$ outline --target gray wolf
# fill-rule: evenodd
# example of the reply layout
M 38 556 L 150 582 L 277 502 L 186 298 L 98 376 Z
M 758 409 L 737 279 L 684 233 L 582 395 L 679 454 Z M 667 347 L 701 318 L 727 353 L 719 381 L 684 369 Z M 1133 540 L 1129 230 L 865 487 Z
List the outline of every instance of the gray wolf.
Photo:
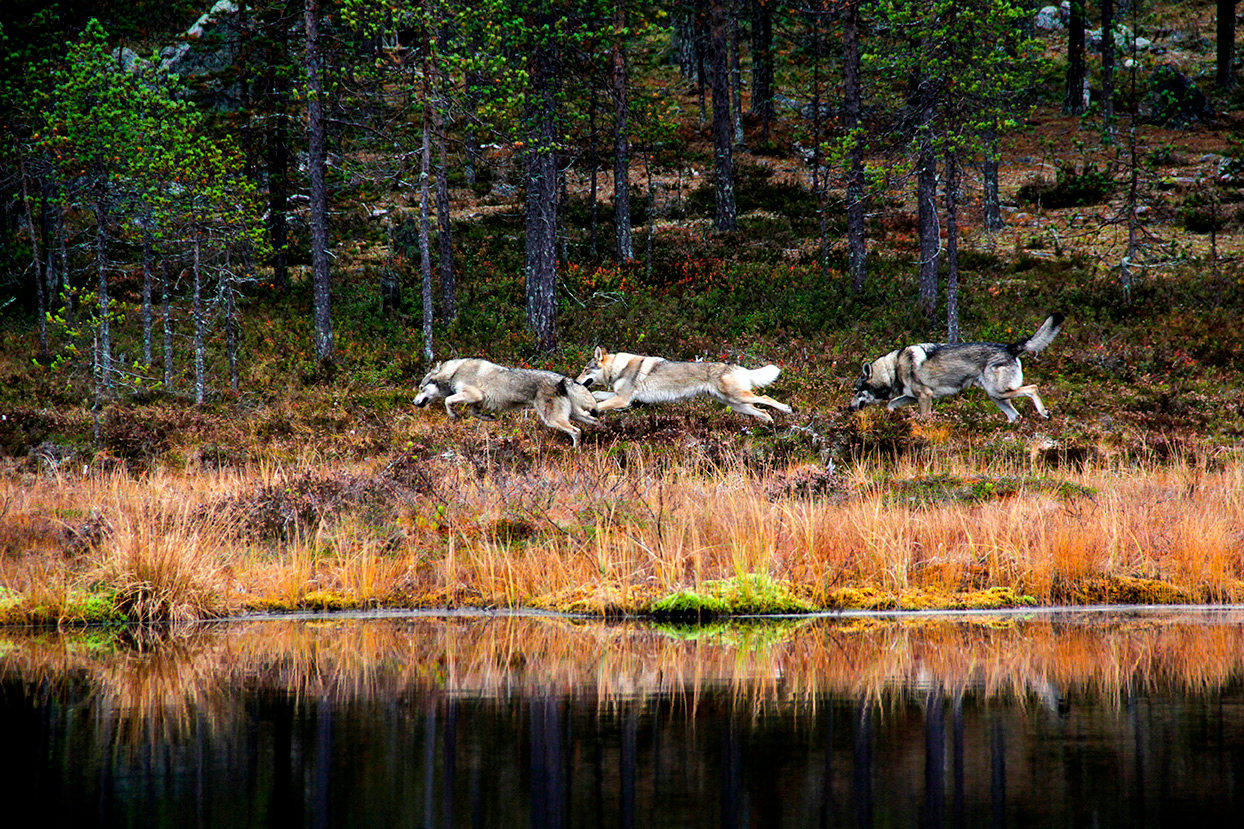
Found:
M 517 409 L 532 408 L 544 424 L 569 435 L 577 448 L 581 431 L 572 421 L 592 426 L 600 425 L 595 416 L 597 403 L 589 391 L 569 378 L 551 371 L 505 367 L 479 358 L 463 358 L 440 362 L 421 379 L 414 403 L 421 407 L 438 398 L 443 398 L 446 410 L 451 418 L 457 417 L 453 407 L 458 404 L 465 404 L 469 414 L 489 421 L 494 414 Z
M 758 369 L 748 369 L 737 365 L 715 362 L 692 362 L 672 361 L 659 357 L 623 353 L 609 353 L 597 346 L 591 359 L 575 381 L 586 386 L 599 383 L 612 391 L 595 393 L 598 412 L 624 408 L 636 401 L 644 403 L 671 402 L 703 395 L 714 397 L 730 406 L 733 411 L 755 417 L 767 423 L 773 423 L 771 415 L 755 407 L 761 404 L 789 414 L 791 407 L 767 396 L 755 394 L 753 388 L 773 384 L 781 370 L 773 364 Z
M 890 410 L 916 403 L 922 416 L 931 414 L 933 400 L 957 393 L 972 385 L 979 385 L 1012 423 L 1020 416 L 1010 401 L 1020 397 L 1030 397 L 1040 417 L 1050 417 L 1033 385 L 1024 385 L 1020 354 L 1036 354 L 1050 344 L 1058 333 L 1066 317 L 1056 312 L 1049 315 L 1032 336 L 1011 344 L 980 342 L 953 344 L 919 343 L 895 350 L 863 366 L 850 407 L 857 410 L 871 404 L 887 402 Z

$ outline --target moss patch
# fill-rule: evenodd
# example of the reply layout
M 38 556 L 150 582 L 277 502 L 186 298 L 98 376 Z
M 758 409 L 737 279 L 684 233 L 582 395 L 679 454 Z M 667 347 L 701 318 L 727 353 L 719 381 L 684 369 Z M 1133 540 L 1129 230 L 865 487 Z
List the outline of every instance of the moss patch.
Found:
M 788 585 L 773 579 L 766 574 L 753 573 L 730 578 L 703 582 L 699 590 L 683 590 L 664 597 L 651 604 L 648 612 L 658 618 L 684 619 L 689 618 L 705 619 L 725 615 L 805 613 L 815 611 L 814 606 L 794 595 Z

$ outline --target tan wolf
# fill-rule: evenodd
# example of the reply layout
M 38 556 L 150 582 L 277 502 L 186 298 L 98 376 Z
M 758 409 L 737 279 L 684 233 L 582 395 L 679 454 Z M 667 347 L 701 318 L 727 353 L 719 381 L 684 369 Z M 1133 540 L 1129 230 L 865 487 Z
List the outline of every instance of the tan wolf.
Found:
M 703 395 L 711 396 L 729 405 L 733 411 L 755 417 L 767 423 L 772 423 L 772 417 L 755 406 L 760 404 L 788 413 L 792 411 L 791 407 L 767 396 L 755 394 L 753 388 L 772 384 L 779 375 L 781 369 L 771 364 L 759 369 L 748 369 L 737 365 L 715 362 L 693 362 L 671 361 L 663 358 L 625 353 L 609 353 L 597 346 L 591 360 L 577 378 L 577 382 L 587 386 L 597 382 L 613 392 L 595 392 L 598 413 L 627 407 L 636 401 L 646 403 L 670 402 Z
M 1039 352 L 1049 345 L 1058 333 L 1065 318 L 1062 313 L 1055 312 L 1049 315 L 1032 336 L 1011 344 L 980 342 L 953 344 L 920 343 L 895 350 L 863 366 L 850 407 L 854 411 L 871 404 L 886 402 L 891 410 L 916 403 L 922 416 L 931 414 L 933 399 L 952 395 L 972 385 L 979 385 L 1012 423 L 1020 416 L 1010 401 L 1022 396 L 1030 398 L 1041 418 L 1050 416 L 1033 385 L 1024 385 L 1020 354 Z
M 479 358 L 463 358 L 440 362 L 421 379 L 414 403 L 421 407 L 438 398 L 444 398 L 444 405 L 451 418 L 457 417 L 453 407 L 460 403 L 466 404 L 468 413 L 486 420 L 494 419 L 492 414 L 531 407 L 544 424 L 570 435 L 573 445 L 577 447 L 581 430 L 570 421 L 592 426 L 601 424 L 595 417 L 596 403 L 589 391 L 569 378 L 551 371 L 505 367 Z

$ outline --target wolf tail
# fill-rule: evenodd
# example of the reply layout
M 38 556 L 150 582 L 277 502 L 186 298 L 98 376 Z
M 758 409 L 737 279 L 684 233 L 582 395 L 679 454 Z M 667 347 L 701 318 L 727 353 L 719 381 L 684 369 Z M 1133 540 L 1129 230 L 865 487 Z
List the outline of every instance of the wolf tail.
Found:
M 1065 319 L 1064 315 L 1059 312 L 1051 313 L 1033 335 L 1027 339 L 1018 341 L 1008 346 L 1008 351 L 1013 355 L 1017 356 L 1022 353 L 1038 353 L 1049 345 L 1059 332 Z
M 766 386 L 775 382 L 779 375 L 781 370 L 778 366 L 770 364 L 761 368 L 752 370 L 744 369 L 747 378 L 754 386 Z

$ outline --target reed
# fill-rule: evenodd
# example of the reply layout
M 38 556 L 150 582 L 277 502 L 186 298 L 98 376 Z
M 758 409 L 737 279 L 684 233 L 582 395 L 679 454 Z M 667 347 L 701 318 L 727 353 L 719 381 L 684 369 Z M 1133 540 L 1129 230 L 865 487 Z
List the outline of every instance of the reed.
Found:
M 0 477 L 0 616 L 10 621 L 86 618 L 84 598 L 134 620 L 189 619 L 253 609 L 435 606 L 541 607 L 601 613 L 643 613 L 665 595 L 765 583 L 816 607 L 928 607 L 1022 600 L 1041 603 L 1238 601 L 1244 592 L 1244 465 L 1234 461 L 1215 466 L 1182 462 L 1050 471 L 972 456 L 915 457 L 895 463 L 860 462 L 835 475 L 814 466 L 754 470 L 742 462 L 686 462 L 632 448 L 532 453 L 515 461 L 494 447 L 469 455 L 396 456 L 335 465 L 312 456 L 225 469 L 191 466 L 129 474 L 121 471 Z M 808 480 L 825 485 L 815 493 L 800 487 Z

